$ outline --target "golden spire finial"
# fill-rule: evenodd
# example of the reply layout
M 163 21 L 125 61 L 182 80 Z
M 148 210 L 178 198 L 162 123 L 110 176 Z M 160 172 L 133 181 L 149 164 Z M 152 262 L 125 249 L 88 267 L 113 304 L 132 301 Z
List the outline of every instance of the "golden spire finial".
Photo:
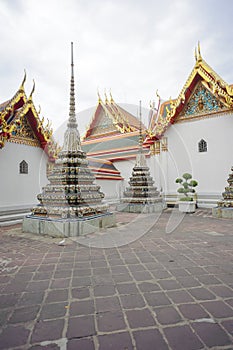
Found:
M 198 56 L 198 61 L 201 61 L 202 60 L 200 46 L 200 41 L 198 41 L 198 46 L 197 50 Z
M 33 78 L 33 86 L 31 92 L 29 96 L 29 99 L 32 99 L 32 96 L 35 90 L 35 81 Z
M 101 104 L 102 100 L 100 94 L 99 89 L 97 89 L 98 101 L 99 104 Z
M 114 103 L 114 100 L 112 96 L 111 90 L 111 88 L 109 92 L 110 98 L 110 103 Z
M 161 99 L 161 98 L 158 92 L 158 88 L 156 91 L 156 96 L 157 96 L 160 101 Z
M 21 83 L 19 91 L 20 90 L 24 90 L 24 86 L 26 79 L 26 71 L 24 68 L 24 75 L 22 83 Z
M 195 59 L 197 62 L 197 50 L 195 46 L 195 53 L 194 51 Z
M 108 98 L 106 93 L 106 89 L 104 93 L 105 97 L 105 104 L 108 104 L 109 103 Z

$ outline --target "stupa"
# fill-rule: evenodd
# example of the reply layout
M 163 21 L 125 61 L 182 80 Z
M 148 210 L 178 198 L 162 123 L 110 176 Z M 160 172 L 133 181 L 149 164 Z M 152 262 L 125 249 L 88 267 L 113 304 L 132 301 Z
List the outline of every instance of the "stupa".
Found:
M 101 228 L 115 226 L 115 216 L 108 211 L 108 206 L 102 202 L 104 195 L 100 190 L 100 186 L 95 183 L 95 178 L 88 166 L 88 162 L 86 158 L 86 153 L 82 151 L 80 139 L 75 112 L 74 66 L 73 61 L 73 42 L 71 45 L 71 72 L 70 95 L 70 106 L 69 117 L 65 133 L 63 146 L 56 159 L 53 170 L 48 177 L 49 183 L 42 189 L 42 193 L 37 196 L 40 204 L 32 209 L 32 214 L 24 218 L 23 223 L 23 231 L 39 234 L 47 234 L 53 236 L 63 236 L 61 237 L 77 236 L 94 232 Z
M 143 142 L 142 135 L 142 129 L 140 126 L 139 138 L 139 150 L 136 156 L 136 162 L 134 168 L 133 166 L 132 175 L 129 181 L 129 187 L 127 187 L 123 194 L 123 198 L 121 199 L 121 203 L 116 207 L 119 211 L 139 213 L 149 213 L 162 211 L 164 208 L 164 204 L 160 193 L 154 185 L 154 181 L 150 175 L 149 167 L 147 166 L 145 154 L 142 146 Z M 141 126 L 141 100 L 140 102 L 140 124 Z
M 232 171 L 229 175 L 229 177 L 227 181 L 229 186 L 225 187 L 225 192 L 222 193 L 223 197 L 223 199 L 222 200 L 218 202 L 218 206 L 217 207 L 212 209 L 212 215 L 216 217 L 229 218 L 233 219 L 233 167 L 232 165 L 231 171 Z

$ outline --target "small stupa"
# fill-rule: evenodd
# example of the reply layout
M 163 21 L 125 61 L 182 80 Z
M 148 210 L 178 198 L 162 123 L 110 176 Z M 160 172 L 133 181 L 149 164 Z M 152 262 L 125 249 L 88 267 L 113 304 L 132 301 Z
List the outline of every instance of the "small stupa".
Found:
M 233 165 L 231 168 L 231 172 L 227 181 L 229 186 L 225 187 L 225 191 L 222 193 L 223 197 L 223 199 L 222 200 L 218 202 L 218 206 L 217 207 L 212 209 L 212 215 L 216 217 L 229 218 L 233 219 Z
M 95 178 L 88 166 L 88 162 L 86 158 L 86 153 L 82 151 L 80 139 L 75 112 L 74 66 L 73 61 L 73 43 L 71 43 L 71 72 L 70 95 L 70 104 L 69 117 L 64 137 L 63 147 L 59 153 L 54 165 L 53 170 L 48 177 L 49 183 L 42 189 L 42 193 L 37 196 L 40 204 L 32 209 L 32 214 L 24 218 L 23 225 L 23 231 L 41 234 L 46 234 L 54 236 L 77 236 L 94 232 L 101 228 L 115 226 L 115 216 L 108 211 L 108 206 L 102 202 L 104 195 L 100 190 L 100 186 L 95 183 Z
M 139 143 L 139 150 L 136 156 L 136 162 L 134 168 L 133 166 L 132 175 L 129 181 L 129 185 L 124 192 L 120 203 L 117 208 L 119 211 L 139 213 L 148 213 L 162 211 L 164 208 L 164 204 L 160 193 L 154 185 L 154 181 L 150 174 L 149 167 L 147 166 L 146 159 L 142 144 L 143 144 L 142 132 L 141 123 L 141 100 L 140 102 L 140 120 Z

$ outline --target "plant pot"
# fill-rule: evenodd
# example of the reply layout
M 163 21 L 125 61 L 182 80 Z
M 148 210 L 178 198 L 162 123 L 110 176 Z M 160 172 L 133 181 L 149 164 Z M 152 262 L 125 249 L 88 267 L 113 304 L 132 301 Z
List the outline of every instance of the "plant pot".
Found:
M 186 213 L 194 213 L 196 208 L 196 201 L 179 201 L 178 203 L 179 207 L 179 211 Z

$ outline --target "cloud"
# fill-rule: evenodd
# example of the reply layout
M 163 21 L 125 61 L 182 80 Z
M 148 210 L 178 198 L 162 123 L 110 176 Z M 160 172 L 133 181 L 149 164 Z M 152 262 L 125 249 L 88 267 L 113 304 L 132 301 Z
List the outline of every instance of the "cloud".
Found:
M 231 16 L 233 5 L 232 0 L 225 0 L 223 4 L 216 0 L 195 1 L 177 0 L 152 1 L 128 0 L 123 1 L 103 0 L 78 0 L 25 0 L 21 1 L 1 1 L 0 7 L 1 23 L 0 32 L 1 40 L 0 51 L 1 63 L 0 102 L 12 97 L 22 80 L 24 67 L 28 74 L 26 88 L 30 93 L 33 77 L 37 83 L 34 98 L 36 106 L 41 105 L 42 115 L 52 120 L 55 129 L 68 118 L 69 105 L 70 55 L 70 42 L 74 41 L 75 56 L 76 112 L 96 106 L 97 100 L 97 88 L 102 92 L 111 88 L 114 98 L 117 102 L 135 104 L 141 99 L 144 106 L 148 108 L 150 99 L 156 99 L 155 92 L 157 88 L 164 99 L 177 96 L 185 82 L 194 64 L 194 48 L 198 40 L 201 40 L 202 53 L 207 62 L 229 83 L 233 82 L 233 74 L 231 66 L 233 57 L 233 50 L 230 44 L 232 35 Z M 83 123 L 87 123 L 89 117 L 85 117 Z

